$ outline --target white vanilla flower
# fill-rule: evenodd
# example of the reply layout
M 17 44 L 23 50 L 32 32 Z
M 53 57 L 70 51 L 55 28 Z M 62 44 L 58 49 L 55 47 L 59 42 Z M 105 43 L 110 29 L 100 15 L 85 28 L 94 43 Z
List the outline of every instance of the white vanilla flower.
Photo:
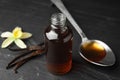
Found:
M 1 46 L 3 48 L 4 48 L 8 47 L 11 43 L 15 42 L 16 45 L 21 48 L 26 48 L 27 47 L 23 41 L 20 39 L 24 39 L 29 38 L 33 35 L 30 33 L 26 32 L 22 32 L 22 29 L 20 27 L 16 27 L 12 32 L 7 31 L 2 33 L 1 36 L 3 38 L 8 38 L 4 40 Z

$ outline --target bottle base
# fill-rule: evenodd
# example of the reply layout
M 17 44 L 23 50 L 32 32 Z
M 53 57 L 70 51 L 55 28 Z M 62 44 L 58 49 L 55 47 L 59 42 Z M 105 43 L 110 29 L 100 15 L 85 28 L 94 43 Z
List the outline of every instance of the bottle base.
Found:
M 63 75 L 68 73 L 68 71 L 69 73 L 72 67 L 72 60 L 69 61 L 69 62 L 62 64 L 47 64 L 48 71 L 53 74 L 58 75 Z

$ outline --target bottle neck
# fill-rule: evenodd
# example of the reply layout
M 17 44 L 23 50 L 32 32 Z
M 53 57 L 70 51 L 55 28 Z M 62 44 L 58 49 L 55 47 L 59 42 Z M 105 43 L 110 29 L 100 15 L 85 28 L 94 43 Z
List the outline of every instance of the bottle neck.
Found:
M 60 13 L 56 13 L 52 15 L 51 20 L 51 27 L 53 28 L 57 28 L 55 29 L 60 28 L 64 28 L 65 26 L 66 20 L 66 16 L 64 14 Z

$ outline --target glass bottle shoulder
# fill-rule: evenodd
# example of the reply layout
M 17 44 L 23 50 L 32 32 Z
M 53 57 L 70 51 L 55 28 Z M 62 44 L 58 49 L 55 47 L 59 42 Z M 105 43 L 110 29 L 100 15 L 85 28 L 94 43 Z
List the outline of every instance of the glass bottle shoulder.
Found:
M 57 41 L 61 40 L 65 42 L 69 40 L 69 39 L 73 37 L 73 35 L 72 30 L 68 27 L 60 28 L 58 27 L 53 29 L 50 25 L 49 27 L 47 27 L 44 33 L 44 34 L 46 38 L 46 39 L 50 40 L 54 41 L 52 40 L 56 41 L 57 39 Z

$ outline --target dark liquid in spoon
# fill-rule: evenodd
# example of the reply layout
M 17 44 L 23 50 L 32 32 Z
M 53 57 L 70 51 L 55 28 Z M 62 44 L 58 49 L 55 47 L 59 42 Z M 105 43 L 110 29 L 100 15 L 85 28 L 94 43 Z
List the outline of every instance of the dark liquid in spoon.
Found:
M 106 52 L 103 46 L 98 43 L 99 42 L 93 41 L 89 41 L 84 43 L 83 43 L 80 48 L 82 54 L 88 59 L 95 62 L 101 61 L 106 55 Z

